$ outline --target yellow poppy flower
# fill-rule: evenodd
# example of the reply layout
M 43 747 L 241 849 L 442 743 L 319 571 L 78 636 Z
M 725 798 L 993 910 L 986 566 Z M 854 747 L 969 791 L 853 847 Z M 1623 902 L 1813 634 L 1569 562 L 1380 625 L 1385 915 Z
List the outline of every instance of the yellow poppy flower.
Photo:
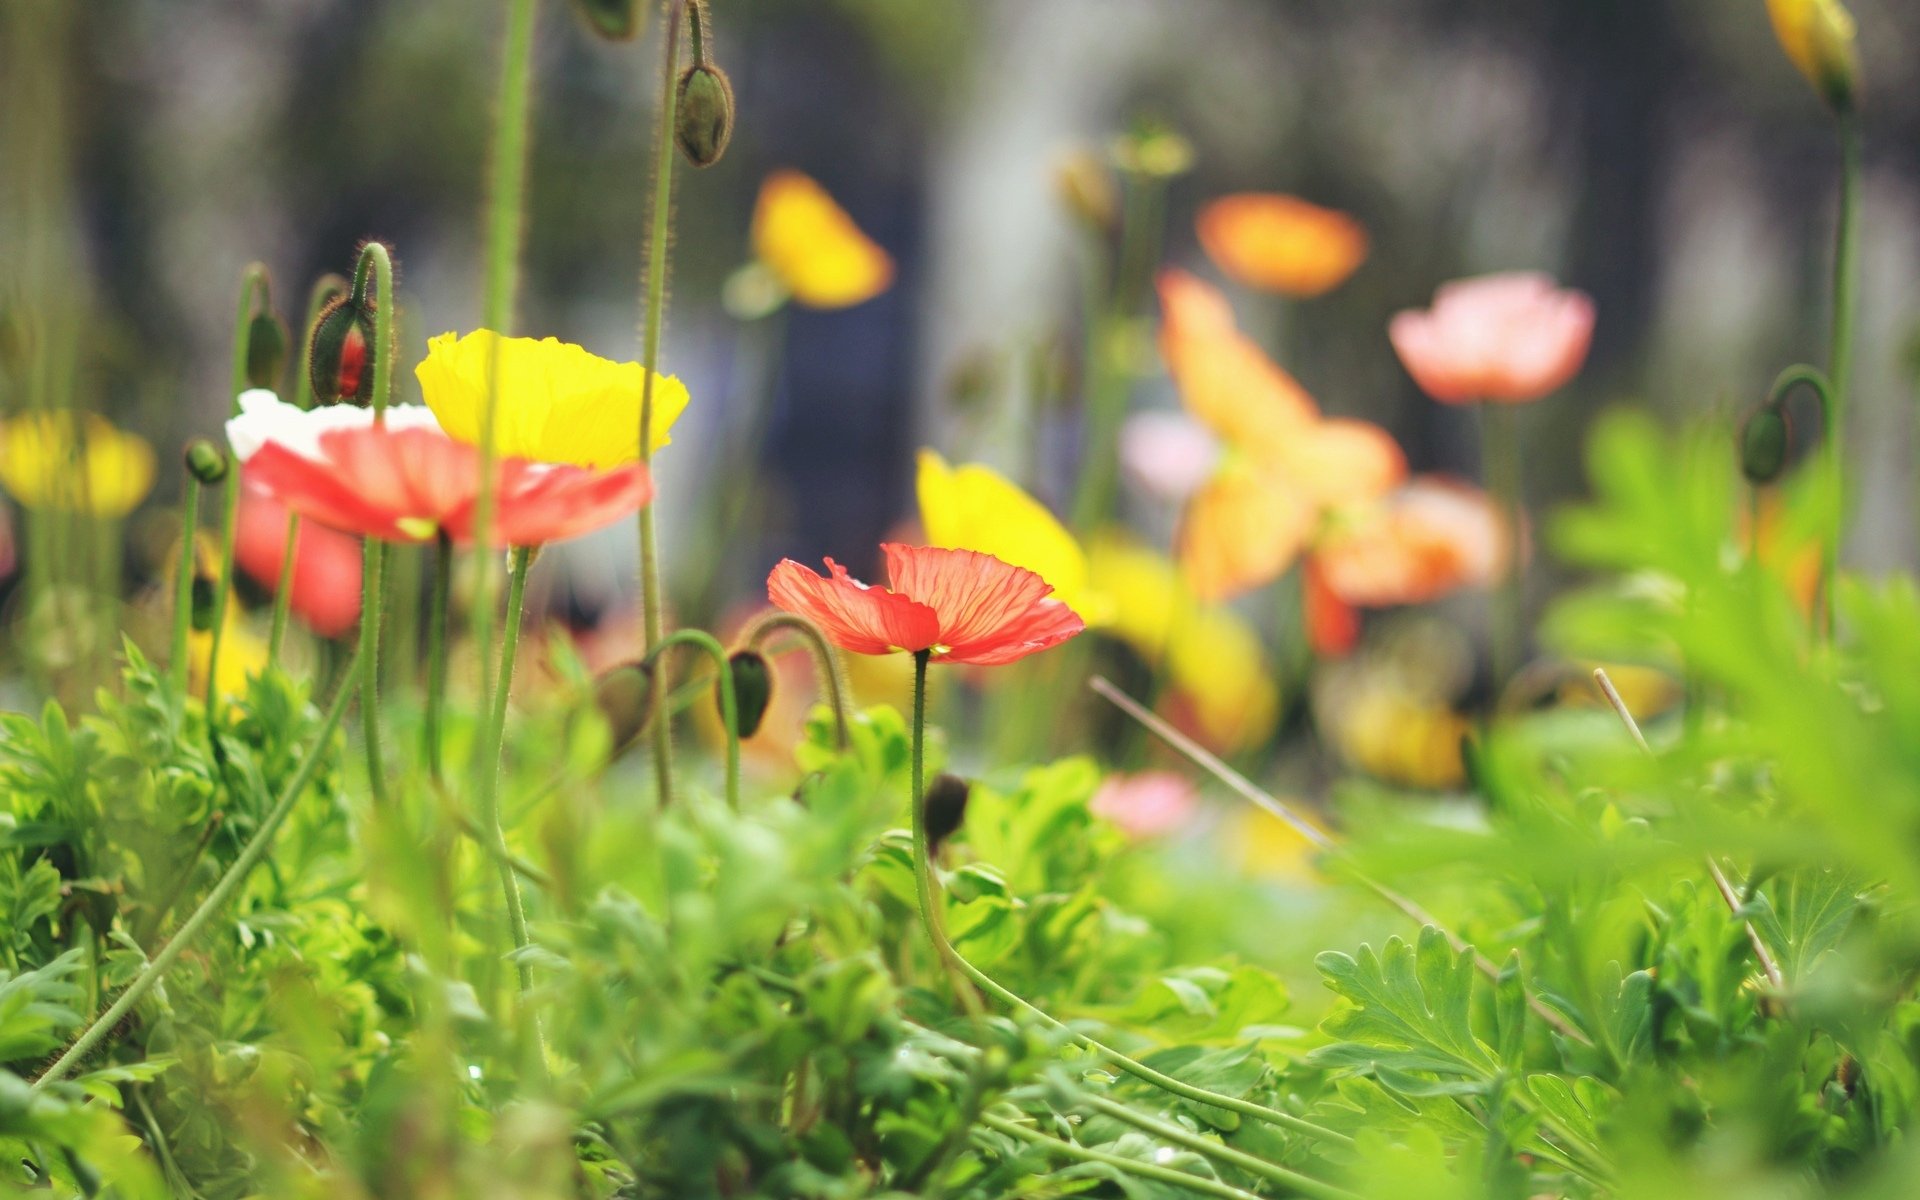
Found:
M 1216 748 L 1230 750 L 1256 743 L 1270 732 L 1278 715 L 1279 695 L 1257 633 L 1230 609 L 1196 601 L 1171 560 L 1117 533 L 1097 536 L 1088 549 L 1088 572 L 1091 586 L 1102 594 L 1126 598 L 1113 608 L 1107 630 L 1152 663 L 1164 663 L 1174 702 L 1203 741 Z
M 504 337 L 484 328 L 464 336 L 448 333 L 430 339 L 427 356 L 415 369 L 426 403 L 449 436 L 478 445 L 497 346 L 499 372 L 499 406 L 495 426 L 497 452 L 502 456 L 604 469 L 631 463 L 639 457 L 638 425 L 647 372 L 639 363 L 607 361 L 575 345 L 552 339 Z M 670 443 L 669 430 L 690 402 L 686 387 L 674 376 L 655 376 L 653 396 L 653 450 Z
M 826 309 L 849 307 L 874 297 L 891 285 L 894 269 L 891 257 L 862 232 L 817 181 L 797 171 L 783 170 L 771 174 L 762 185 L 753 219 L 752 240 L 755 253 L 801 305 Z
M 218 693 L 226 699 L 244 695 L 250 679 L 266 670 L 268 659 L 267 644 L 244 623 L 236 605 L 230 605 L 222 637 L 218 669 Z M 211 631 L 192 631 L 189 636 L 189 683 L 191 695 L 204 695 L 207 670 L 212 648 Z
M 124 517 L 144 499 L 153 485 L 156 461 L 150 444 L 138 436 L 119 429 L 98 415 L 55 411 L 31 413 L 0 424 L 0 482 L 21 504 L 29 508 L 79 511 L 110 518 Z
M 1842 112 L 1851 107 L 1858 72 L 1854 20 L 1839 0 L 1768 0 L 1768 10 L 1776 37 L 1789 59 L 1826 102 Z
M 1086 555 L 1076 540 L 1040 502 L 997 472 L 981 464 L 949 465 L 937 452 L 926 448 L 919 453 L 916 487 L 920 512 L 928 546 L 976 550 L 1037 573 L 1053 587 L 1055 595 L 1092 627 L 1105 622 L 1113 606 L 1109 594 L 1088 587 Z

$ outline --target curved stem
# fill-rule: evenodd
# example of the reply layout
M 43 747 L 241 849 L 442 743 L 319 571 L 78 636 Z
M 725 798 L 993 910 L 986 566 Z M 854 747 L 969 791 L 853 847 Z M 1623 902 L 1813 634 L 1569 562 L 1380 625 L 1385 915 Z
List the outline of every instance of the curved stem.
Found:
M 807 644 L 814 658 L 816 669 L 834 716 L 837 748 L 844 752 L 849 748 L 850 690 L 845 680 L 840 659 L 817 625 L 799 614 L 775 611 L 764 614 L 749 625 L 742 635 L 742 641 L 749 648 L 758 650 L 773 636 L 783 631 L 796 632 Z
M 169 674 L 174 692 L 184 696 L 188 687 L 189 634 L 192 602 L 192 584 L 196 562 L 196 548 L 200 486 L 198 479 L 190 469 L 186 474 L 185 491 L 182 506 L 182 539 L 176 576 L 169 664 Z
M 351 662 L 315 737 L 294 775 L 241 852 L 178 930 L 142 969 L 129 986 L 30 1086 L 37 1091 L 63 1077 L 127 1016 L 245 880 L 252 869 L 265 857 L 277 832 L 308 787 L 340 723 L 348 698 L 355 692 L 353 674 L 366 666 L 357 653 Z
M 1356 1194 L 1236 1149 L 1223 1143 L 1200 1135 L 1170 1121 L 1164 1121 L 1102 1096 L 1086 1094 L 1075 1097 L 1078 1101 L 1099 1112 L 1169 1142 L 1280 1185 L 1296 1194 L 1328 1200 L 1357 1200 Z
M 506 615 L 502 631 L 500 661 L 480 757 L 481 767 L 477 823 L 488 840 L 501 877 L 511 936 L 516 950 L 522 950 L 531 943 L 519 886 L 501 825 L 498 798 L 505 724 L 523 610 L 526 577 L 531 563 L 532 547 L 517 547 L 511 552 Z M 516 963 L 520 991 L 524 994 L 532 989 L 531 965 L 522 955 Z
M 654 389 L 667 288 L 667 250 L 670 236 L 679 49 L 684 0 L 667 0 L 667 20 L 664 28 L 660 99 L 655 136 L 655 163 L 645 279 L 642 398 L 638 434 L 638 451 L 642 463 L 652 463 Z M 645 651 L 651 656 L 665 636 L 654 504 L 641 507 L 638 516 Z M 671 722 L 659 721 L 654 726 L 654 766 L 659 804 L 664 807 L 671 802 L 673 780 Z M 665 700 L 664 684 L 655 676 L 649 703 L 656 712 Z
M 427 689 L 424 733 L 430 777 L 436 785 L 444 782 L 443 767 L 442 734 L 447 676 L 446 645 L 452 576 L 453 550 L 451 540 L 443 531 L 437 537 L 434 549 L 434 572 L 430 602 L 428 642 Z
M 524 196 L 530 140 L 531 65 L 536 13 L 536 0 L 508 0 L 498 91 L 490 142 L 486 216 L 485 278 L 482 325 L 504 338 L 514 332 L 520 256 L 524 233 Z M 481 417 L 480 448 L 480 485 L 474 512 L 474 546 L 492 547 L 496 508 L 497 409 L 500 348 L 497 339 L 489 362 L 487 392 Z M 491 699 L 496 683 L 492 676 L 494 577 L 491 569 L 478 571 L 471 615 L 474 641 L 481 661 L 483 703 Z
M 934 904 L 931 856 L 922 803 L 925 714 L 925 682 L 928 653 L 924 651 L 916 653 L 911 766 L 913 852 L 916 870 L 916 888 L 927 933 L 942 961 L 1007 1006 L 1070 1035 L 1075 1041 L 1134 1076 L 1184 1099 L 1221 1108 L 1339 1145 L 1351 1146 L 1352 1138 L 1265 1105 L 1191 1085 L 1156 1070 L 1076 1030 L 1012 992 L 969 962 L 948 940 Z
M 219 695 L 217 683 L 226 612 L 230 600 L 234 562 L 233 541 L 241 472 L 237 464 L 231 464 L 223 484 L 219 552 L 219 567 L 211 626 L 205 702 L 210 737 L 215 724 Z M 256 310 L 267 305 L 268 274 L 263 264 L 250 262 L 243 273 L 236 316 L 230 375 L 230 416 L 239 414 L 239 395 L 248 388 L 247 365 L 251 320 Z
M 1823 540 L 1819 592 L 1819 633 L 1823 642 L 1831 640 L 1833 625 L 1833 590 L 1837 572 L 1839 546 L 1844 526 L 1843 450 L 1841 442 L 1841 416 L 1837 389 L 1828 375 L 1807 364 L 1794 364 L 1781 371 L 1769 389 L 1766 404 L 1781 404 L 1795 388 L 1805 387 L 1814 393 L 1820 414 L 1823 453 L 1828 485 L 1832 490 L 1829 500 L 1833 525 Z M 1754 536 L 1758 548 L 1758 524 L 1756 520 Z
M 657 695 L 663 688 L 663 673 L 658 667 L 666 652 L 675 645 L 685 645 L 697 648 L 708 655 L 716 669 L 716 685 L 727 747 L 725 785 L 726 799 L 730 808 L 737 810 L 739 806 L 740 749 L 737 728 L 737 707 L 732 675 L 724 648 L 713 636 L 700 629 L 680 629 L 662 639 L 642 661 L 642 666 L 647 669 Z M 660 718 L 655 725 L 668 725 L 670 720 Z
M 1069 1141 L 1051 1136 L 1024 1125 L 989 1114 L 981 1114 L 980 1123 L 997 1132 L 1044 1147 L 1060 1156 L 1081 1161 L 1100 1163 L 1123 1173 L 1224 1200 L 1260 1200 L 1255 1194 L 1215 1180 L 1162 1166 L 1091 1149 Z

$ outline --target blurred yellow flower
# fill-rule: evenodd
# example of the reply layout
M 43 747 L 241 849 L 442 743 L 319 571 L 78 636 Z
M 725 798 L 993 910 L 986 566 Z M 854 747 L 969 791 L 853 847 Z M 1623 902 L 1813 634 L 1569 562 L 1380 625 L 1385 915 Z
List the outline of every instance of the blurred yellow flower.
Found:
M 1854 20 L 1839 0 L 1768 0 L 1768 10 L 1776 37 L 1789 59 L 1826 102 L 1839 112 L 1851 109 L 1858 73 Z
M 0 424 L 0 482 L 24 507 L 78 511 L 111 518 L 124 517 L 146 497 L 154 481 L 155 459 L 151 445 L 138 436 L 121 430 L 99 415 L 58 411 L 30 413 Z
M 245 624 L 237 604 L 230 604 L 224 624 L 218 668 L 218 693 L 225 698 L 233 698 L 244 694 L 250 679 L 266 670 L 268 659 L 267 644 Z M 204 695 L 208 663 L 213 641 L 211 631 L 195 631 L 189 634 L 189 668 L 190 694 Z
M 1236 862 L 1246 875 L 1302 885 L 1317 883 L 1321 879 L 1317 864 L 1318 849 L 1288 824 L 1251 805 L 1241 804 L 1220 827 L 1219 834 L 1223 843 L 1224 856 Z M 1290 800 L 1288 805 L 1298 811 L 1305 806 Z
M 849 307 L 876 296 L 891 284 L 894 268 L 891 257 L 857 227 L 849 216 L 815 180 L 796 170 L 780 170 L 767 177 L 760 192 L 753 220 L 752 239 L 755 254 L 770 268 L 796 300 L 805 306 L 827 309 Z
M 1053 587 L 1055 596 L 1091 627 L 1105 622 L 1114 606 L 1110 594 L 1089 588 L 1087 558 L 1080 545 L 1043 504 L 1006 478 L 983 464 L 949 465 L 939 453 L 927 448 L 919 453 L 916 486 L 919 508 L 927 545 L 943 548 L 976 550 L 1036 573 Z
M 1098 593 L 1124 599 L 1114 604 L 1106 630 L 1152 663 L 1163 663 L 1179 715 L 1201 739 L 1217 749 L 1231 750 L 1255 743 L 1269 734 L 1278 715 L 1279 695 L 1257 633 L 1231 610 L 1198 602 L 1192 596 L 1172 560 L 1118 533 L 1102 533 L 1089 545 L 1089 583 Z
M 635 461 L 639 456 L 639 419 L 647 371 L 640 364 L 603 359 L 578 346 L 552 339 L 504 337 L 483 328 L 461 337 L 450 332 L 430 339 L 427 356 L 415 369 L 427 406 L 451 437 L 478 445 L 497 346 L 499 379 L 496 449 L 501 456 L 606 469 Z M 669 430 L 690 402 L 686 387 L 674 376 L 655 376 L 653 398 L 653 450 L 670 443 Z
M 1327 733 L 1344 760 L 1377 779 L 1400 786 L 1434 791 L 1456 788 L 1466 781 L 1461 742 L 1471 728 L 1470 721 L 1444 704 L 1384 684 L 1365 687 L 1349 697 Z

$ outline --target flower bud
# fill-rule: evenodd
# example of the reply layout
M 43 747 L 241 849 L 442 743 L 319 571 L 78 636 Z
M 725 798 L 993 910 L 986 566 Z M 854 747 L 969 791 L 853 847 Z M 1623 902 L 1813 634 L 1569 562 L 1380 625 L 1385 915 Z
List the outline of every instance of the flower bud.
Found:
M 229 468 L 229 460 L 226 453 L 207 439 L 195 439 L 188 444 L 184 453 L 184 462 L 189 471 L 202 485 L 211 486 L 224 481 Z
M 750 738 L 758 731 L 770 704 L 772 693 L 772 677 L 769 665 L 764 656 L 752 649 L 733 652 L 728 659 L 728 669 L 733 682 L 736 716 L 735 734 L 740 738 Z
M 1753 412 L 1744 425 L 1741 436 L 1741 469 L 1748 482 L 1757 487 L 1772 483 L 1779 478 L 1785 468 L 1790 442 L 1790 426 L 1783 406 L 1768 402 Z
M 647 5 L 641 0 L 575 0 L 574 7 L 582 20 L 594 32 L 606 40 L 625 41 L 633 39 L 643 29 Z
M 317 401 L 324 403 L 351 401 L 364 404 L 371 398 L 374 369 L 371 350 L 374 345 L 373 302 L 369 300 L 356 301 L 350 294 L 336 298 L 322 310 L 312 333 L 309 369 L 312 389 Z
M 1859 72 L 1853 18 L 1838 0 L 1768 0 L 1768 10 L 1776 37 L 1788 57 L 1826 103 L 1837 113 L 1850 112 L 1856 96 Z
M 729 142 L 734 120 L 734 99 L 730 81 L 723 69 L 711 64 L 695 64 L 685 69 L 679 79 L 674 138 L 679 149 L 694 167 L 707 167 L 718 161 L 724 153 Z
M 964 778 L 944 772 L 933 780 L 922 800 L 930 853 L 937 853 L 945 840 L 962 826 L 971 786 Z
M 215 580 L 197 569 L 191 584 L 190 624 L 193 631 L 208 632 L 213 628 L 215 609 L 217 605 L 217 589 Z
M 246 375 L 249 387 L 277 391 L 288 355 L 290 336 L 285 322 L 271 311 L 263 311 L 252 316 L 247 332 Z
M 650 669 L 637 661 L 611 667 L 596 679 L 594 698 L 596 706 L 609 726 L 612 742 L 611 756 L 617 756 L 634 742 L 647 725 L 650 715 L 652 681 Z

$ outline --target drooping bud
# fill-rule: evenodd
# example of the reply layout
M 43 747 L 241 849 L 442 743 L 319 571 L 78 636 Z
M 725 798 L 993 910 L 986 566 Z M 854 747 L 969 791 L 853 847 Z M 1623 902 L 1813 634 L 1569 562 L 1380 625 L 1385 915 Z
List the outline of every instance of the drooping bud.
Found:
M 964 778 L 944 772 L 933 780 L 922 800 L 930 852 L 937 853 L 944 841 L 962 827 L 971 786 Z
M 757 732 L 770 705 L 773 681 L 769 664 L 763 655 L 753 650 L 739 650 L 729 656 L 728 667 L 734 690 L 736 718 L 735 733 L 740 738 L 750 738 Z
M 1768 0 L 1768 10 L 1776 37 L 1788 57 L 1826 103 L 1837 113 L 1851 112 L 1857 96 L 1859 71 L 1853 18 L 1839 0 Z
M 223 482 L 229 469 L 229 459 L 226 453 L 206 438 L 189 441 L 183 456 L 187 469 L 201 485 L 210 486 Z
M 1758 488 L 1776 481 L 1785 469 L 1790 443 L 1791 429 L 1783 406 L 1771 402 L 1762 405 L 1751 414 L 1743 427 L 1741 437 L 1741 469 L 1748 482 Z
M 648 723 L 651 702 L 652 682 L 650 670 L 637 661 L 614 666 L 599 676 L 595 684 L 595 705 L 609 725 L 612 743 L 611 754 L 615 757 L 636 741 Z
M 278 390 L 289 349 L 290 337 L 286 324 L 278 315 L 267 309 L 252 316 L 247 334 L 246 375 L 250 388 Z
M 686 68 L 679 78 L 674 136 L 676 145 L 694 167 L 707 167 L 718 161 L 727 149 L 734 122 L 734 97 L 729 78 L 721 68 L 711 63 L 697 63 Z
M 616 41 L 626 41 L 635 38 L 644 26 L 647 4 L 641 0 L 574 0 L 574 8 L 582 20 L 593 32 L 606 39 Z
M 350 401 L 364 404 L 371 398 L 374 372 L 372 348 L 374 344 L 373 300 L 357 300 L 351 294 L 338 297 L 323 309 L 312 332 L 310 356 L 308 366 L 312 389 L 317 401 L 324 403 Z

